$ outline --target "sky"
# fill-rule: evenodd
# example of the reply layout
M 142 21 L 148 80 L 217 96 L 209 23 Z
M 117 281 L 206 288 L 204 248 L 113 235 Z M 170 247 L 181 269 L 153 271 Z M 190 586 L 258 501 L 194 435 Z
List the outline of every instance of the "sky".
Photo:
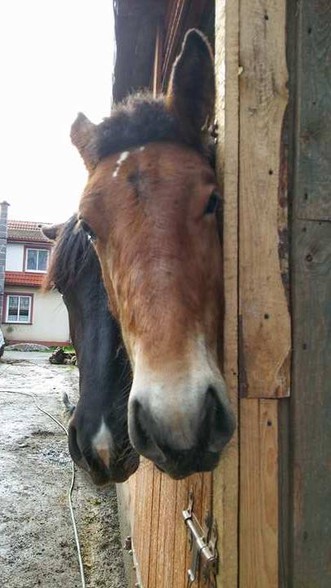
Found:
M 87 176 L 83 162 L 70 140 L 70 127 L 78 112 L 82 111 L 96 124 L 110 112 L 114 48 L 113 37 L 113 12 L 111 0 L 9 0 L 0 4 L 0 200 L 9 202 L 9 219 L 56 223 L 65 221 L 77 210 L 80 196 L 84 188 Z

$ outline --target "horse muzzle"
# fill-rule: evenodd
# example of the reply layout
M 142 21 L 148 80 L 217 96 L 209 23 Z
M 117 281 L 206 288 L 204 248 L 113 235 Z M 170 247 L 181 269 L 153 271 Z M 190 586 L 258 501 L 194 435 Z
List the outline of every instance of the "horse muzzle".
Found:
M 91 445 L 87 445 L 85 449 L 81 451 L 77 438 L 77 432 L 75 426 L 69 424 L 68 439 L 69 451 L 72 459 L 79 468 L 87 472 L 95 485 L 100 487 L 113 483 L 121 483 L 126 481 L 137 469 L 139 465 L 139 456 L 133 448 L 127 448 L 124 455 L 119 452 L 117 457 L 116 452 L 113 457 L 107 465 L 94 449 Z
M 150 403 L 138 400 L 137 395 L 129 403 L 129 432 L 130 440 L 137 452 L 154 462 L 158 468 L 177 480 L 197 472 L 212 471 L 217 465 L 222 451 L 231 438 L 235 428 L 235 419 L 227 402 L 222 403 L 213 387 L 208 387 L 203 399 L 192 414 L 192 406 L 180 412 L 177 407 L 173 412 L 159 410 L 155 411 Z M 145 400 L 150 397 L 145 393 L 142 398 Z

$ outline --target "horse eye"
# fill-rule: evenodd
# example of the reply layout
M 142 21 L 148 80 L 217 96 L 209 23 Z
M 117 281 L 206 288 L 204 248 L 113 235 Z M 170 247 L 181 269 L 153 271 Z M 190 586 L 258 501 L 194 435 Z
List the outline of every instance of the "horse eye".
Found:
M 87 235 L 89 239 L 93 241 L 96 239 L 96 235 L 89 225 L 88 224 L 84 219 L 80 219 L 80 225 L 83 230 Z
M 204 214 L 207 215 L 215 213 L 219 206 L 220 202 L 220 196 L 218 192 L 217 191 L 213 191 L 209 198 L 209 199 L 206 206 L 204 210 Z

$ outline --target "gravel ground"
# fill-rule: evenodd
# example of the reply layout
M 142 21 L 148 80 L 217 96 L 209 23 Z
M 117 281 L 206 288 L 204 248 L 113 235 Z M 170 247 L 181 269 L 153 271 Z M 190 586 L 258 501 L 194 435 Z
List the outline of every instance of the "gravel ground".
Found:
M 33 393 L 42 407 L 64 423 L 61 396 L 65 390 L 73 401 L 77 398 L 78 382 L 78 369 L 73 366 L 51 365 L 48 361 L 49 353 L 5 352 L 0 362 L 0 408 L 1 418 L 0 441 L 0 586 L 4 588 L 80 588 L 81 584 L 76 550 L 67 497 L 71 476 L 71 461 L 68 454 L 66 437 L 63 431 L 48 417 L 39 411 L 31 398 L 15 393 L 3 392 L 7 390 Z M 87 588 L 126 588 L 119 530 L 115 487 L 99 490 L 95 488 L 83 472 L 77 470 L 73 501 L 82 552 Z

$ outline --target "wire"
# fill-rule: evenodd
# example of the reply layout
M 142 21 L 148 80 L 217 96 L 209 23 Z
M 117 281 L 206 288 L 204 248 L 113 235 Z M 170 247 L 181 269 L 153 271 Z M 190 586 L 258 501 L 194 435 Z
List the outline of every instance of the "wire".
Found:
M 74 535 L 77 551 L 80 572 L 82 588 L 86 588 L 84 569 L 82 560 L 80 543 L 74 513 L 72 501 L 72 495 L 74 487 L 75 479 L 75 466 L 72 460 L 72 473 L 70 486 L 68 492 L 68 500 L 70 513 L 73 527 Z M 40 411 L 45 414 L 55 422 L 65 433 L 68 437 L 68 431 L 64 425 L 57 419 L 39 405 L 36 398 L 34 394 L 17 390 L 6 390 L 0 389 L 0 393 L 7 393 L 18 394 L 22 395 L 27 396 L 33 399 L 35 404 Z

